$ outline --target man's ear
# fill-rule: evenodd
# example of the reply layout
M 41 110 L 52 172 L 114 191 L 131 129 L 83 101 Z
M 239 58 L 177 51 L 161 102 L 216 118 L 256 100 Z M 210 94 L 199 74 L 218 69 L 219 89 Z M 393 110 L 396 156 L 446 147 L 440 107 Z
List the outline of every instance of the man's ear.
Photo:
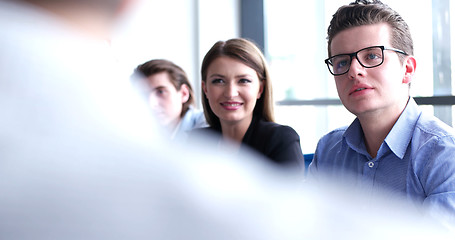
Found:
M 413 56 L 409 56 L 406 58 L 405 65 L 405 74 L 403 78 L 403 83 L 408 84 L 412 81 L 412 78 L 415 72 L 416 68 L 416 60 Z
M 190 92 L 188 86 L 185 84 L 183 84 L 180 89 L 179 91 L 181 92 L 182 100 L 182 104 L 186 103 L 189 99 L 190 95 Z

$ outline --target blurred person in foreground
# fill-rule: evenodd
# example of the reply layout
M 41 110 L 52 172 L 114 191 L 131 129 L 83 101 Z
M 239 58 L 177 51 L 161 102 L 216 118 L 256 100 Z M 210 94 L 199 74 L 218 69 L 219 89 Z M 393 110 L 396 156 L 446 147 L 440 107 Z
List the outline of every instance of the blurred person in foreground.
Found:
M 135 81 L 143 81 L 146 85 L 149 104 L 158 119 L 159 123 L 165 127 L 170 133 L 171 139 L 181 139 L 185 140 L 188 136 L 188 132 L 195 128 L 199 128 L 208 126 L 203 112 L 195 109 L 195 98 L 193 89 L 188 79 L 187 75 L 182 68 L 169 60 L 161 59 L 155 59 L 146 62 L 138 66 L 135 70 Z
M 418 205 L 423 205 L 430 214 L 447 223 L 455 224 L 455 137 L 453 129 L 436 118 L 423 113 L 410 95 L 410 87 L 416 68 L 416 59 L 413 55 L 413 43 L 409 27 L 398 13 L 380 1 L 368 1 L 362 0 L 340 7 L 333 17 L 328 28 L 328 58 L 325 62 L 334 78 L 339 96 L 344 106 L 357 117 L 349 127 L 343 127 L 332 131 L 320 139 L 315 154 L 314 159 L 309 168 L 310 176 L 322 173 L 338 179 L 351 177 L 369 193 L 384 188 Z
M 213 132 L 219 136 L 219 146 L 231 146 L 232 150 L 244 147 L 251 148 L 267 157 L 271 162 L 280 166 L 295 170 L 301 170 L 305 168 L 300 142 L 300 137 L 293 128 L 274 123 L 274 108 L 272 83 L 265 58 L 259 48 L 251 41 L 241 38 L 228 39 L 230 40 L 216 42 L 204 57 L 201 68 L 202 84 L 202 97 L 204 112 L 210 127 L 198 131 Z
M 356 207 L 353 197 L 337 193 L 342 187 L 326 194 L 309 186 L 302 192 L 297 191 L 284 175 L 263 161 L 254 161 L 259 157 L 246 153 L 234 159 L 204 140 L 181 146 L 167 145 L 155 128 L 151 127 L 148 107 L 130 88 L 128 76 L 119 76 L 109 60 L 111 55 L 105 47 L 105 38 L 113 22 L 131 1 L 77 0 L 35 1 L 0 1 L 0 119 L 0 236 L 1 240 L 88 239 L 312 239 L 386 239 L 401 238 L 449 239 L 445 229 L 418 221 L 411 212 L 404 211 L 392 219 L 386 219 L 380 204 L 366 214 Z M 373 220 L 382 227 L 373 229 L 368 226 Z M 334 205 L 330 200 L 335 194 L 338 199 Z

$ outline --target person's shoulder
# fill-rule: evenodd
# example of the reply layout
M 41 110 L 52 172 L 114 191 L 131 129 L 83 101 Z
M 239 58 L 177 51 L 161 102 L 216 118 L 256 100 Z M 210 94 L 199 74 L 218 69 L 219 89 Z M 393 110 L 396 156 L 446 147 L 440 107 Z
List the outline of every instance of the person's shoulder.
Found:
M 338 139 L 342 137 L 346 131 L 348 127 L 349 126 L 344 126 L 332 130 L 324 135 L 321 139 L 334 139 L 332 138 Z
M 286 125 L 282 125 L 275 122 L 270 122 L 262 120 L 257 121 L 261 132 L 262 132 L 274 135 L 278 134 L 284 136 L 299 136 L 297 132 L 291 127 Z
M 206 139 L 210 138 L 211 139 L 219 139 L 221 136 L 221 132 L 211 127 L 203 127 L 199 128 L 193 128 L 188 134 L 188 140 L 201 138 Z
M 190 107 L 181 121 L 190 123 L 191 126 L 188 126 L 189 130 L 193 129 L 200 128 L 208 127 L 208 125 L 203 111 Z
M 193 133 L 196 134 L 213 133 L 217 132 L 216 131 L 216 130 L 210 127 L 201 127 L 199 128 L 195 128 L 190 131 L 193 135 Z
M 322 148 L 334 146 L 341 142 L 346 131 L 348 127 L 349 126 L 344 126 L 335 129 L 327 133 L 323 136 L 320 138 L 318 143 L 317 148 Z
M 421 136 L 425 136 L 431 138 L 455 138 L 455 129 L 443 122 L 435 116 L 423 113 L 422 113 L 420 117 L 417 122 L 414 132 L 418 132 L 420 137 Z
M 432 115 L 422 113 L 417 122 L 412 133 L 411 144 L 414 150 L 413 155 L 423 155 L 428 156 L 424 160 L 429 163 L 428 161 L 430 157 L 441 160 L 444 162 L 455 157 L 455 130 L 451 127 Z

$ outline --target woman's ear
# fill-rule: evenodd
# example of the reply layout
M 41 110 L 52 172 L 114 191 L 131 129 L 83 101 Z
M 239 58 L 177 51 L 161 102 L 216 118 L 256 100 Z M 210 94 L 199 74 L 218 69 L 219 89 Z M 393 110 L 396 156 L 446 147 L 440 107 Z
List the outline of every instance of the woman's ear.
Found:
M 182 100 L 182 104 L 186 103 L 189 99 L 190 95 L 190 92 L 188 86 L 185 84 L 183 84 L 180 89 Z
M 412 80 L 412 78 L 415 72 L 416 66 L 416 60 L 413 56 L 409 56 L 406 58 L 405 65 L 405 74 L 402 82 L 405 84 L 409 84 Z
M 260 81 L 259 92 L 258 91 L 257 99 L 261 99 L 260 98 L 264 90 L 264 81 Z
M 205 94 L 206 96 L 207 94 L 207 89 L 206 82 L 204 81 L 202 81 L 201 84 L 202 89 Z

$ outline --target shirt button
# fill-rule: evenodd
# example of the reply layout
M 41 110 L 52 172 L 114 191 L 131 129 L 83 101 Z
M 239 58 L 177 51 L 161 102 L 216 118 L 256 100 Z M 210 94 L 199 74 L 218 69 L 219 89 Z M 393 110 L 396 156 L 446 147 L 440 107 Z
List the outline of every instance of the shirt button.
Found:
M 369 162 L 368 165 L 371 169 L 372 168 L 374 167 L 374 162 Z

